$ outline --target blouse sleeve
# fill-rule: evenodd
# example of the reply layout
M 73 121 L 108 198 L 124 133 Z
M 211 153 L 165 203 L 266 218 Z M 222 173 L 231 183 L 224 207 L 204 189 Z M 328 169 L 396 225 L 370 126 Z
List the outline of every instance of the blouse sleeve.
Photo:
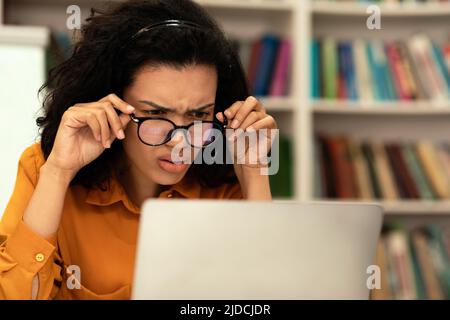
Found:
M 53 283 L 61 281 L 60 270 L 60 258 L 57 252 L 57 240 L 55 235 L 45 238 L 31 230 L 22 220 L 24 212 L 33 193 L 38 179 L 38 168 L 39 158 L 37 154 L 40 150 L 40 145 L 36 144 L 27 148 L 22 154 L 19 161 L 16 181 L 14 189 L 0 223 L 0 299 L 32 299 L 32 280 L 37 274 L 39 283 L 37 299 L 49 299 L 56 295 L 57 289 Z

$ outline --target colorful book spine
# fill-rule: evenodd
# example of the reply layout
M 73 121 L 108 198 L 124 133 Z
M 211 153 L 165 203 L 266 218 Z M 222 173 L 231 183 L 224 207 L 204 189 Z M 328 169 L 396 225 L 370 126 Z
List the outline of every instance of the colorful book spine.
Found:
M 282 39 L 280 45 L 279 50 L 277 54 L 276 63 L 272 83 L 269 94 L 271 96 L 283 96 L 287 94 L 287 81 L 291 58 L 291 42 L 287 39 Z
M 262 39 L 262 44 L 261 55 L 255 79 L 254 95 L 259 96 L 264 96 L 268 95 L 270 83 L 272 78 L 272 74 L 276 57 L 279 41 L 277 37 L 273 35 L 265 35 Z

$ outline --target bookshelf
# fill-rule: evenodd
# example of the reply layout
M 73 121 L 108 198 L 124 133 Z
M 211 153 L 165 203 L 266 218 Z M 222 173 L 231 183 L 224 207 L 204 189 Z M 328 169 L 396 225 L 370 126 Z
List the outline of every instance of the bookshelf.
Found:
M 379 131 L 407 137 L 410 133 L 417 135 L 411 127 L 419 124 L 421 131 L 435 134 L 435 125 L 446 125 L 444 119 L 450 115 L 450 101 L 438 102 L 421 101 L 407 102 L 376 102 L 312 100 L 309 95 L 310 81 L 309 66 L 310 56 L 309 43 L 312 37 L 332 36 L 338 39 L 353 39 L 359 37 L 382 39 L 391 39 L 410 35 L 416 30 L 425 30 L 438 39 L 446 38 L 448 29 L 442 26 L 449 26 L 450 4 L 426 3 L 379 4 L 382 12 L 382 30 L 373 31 L 358 27 L 367 17 L 366 8 L 368 4 L 349 2 L 338 2 L 306 0 L 301 1 L 285 0 L 196 0 L 201 4 L 217 19 L 229 36 L 241 39 L 250 39 L 269 31 L 291 38 L 293 47 L 291 70 L 290 95 L 286 97 L 267 97 L 261 98 L 262 103 L 277 119 L 281 132 L 291 137 L 293 148 L 293 161 L 294 199 L 307 201 L 313 199 L 314 182 L 313 171 L 313 138 L 318 129 L 327 131 L 327 126 L 332 123 L 332 132 L 347 132 L 354 133 L 360 130 L 367 136 L 376 135 Z M 59 0 L 1 0 L 0 6 L 5 8 L 4 19 L 6 23 L 41 25 L 43 20 L 48 27 L 58 30 L 64 29 L 66 16 L 65 9 L 72 1 Z M 104 2 L 80 0 L 76 3 L 80 5 L 83 19 L 88 15 L 90 6 Z M 386 213 L 406 212 L 410 206 L 400 203 L 394 206 L 385 205 Z M 450 214 L 450 203 L 440 201 L 437 206 L 441 215 Z M 430 206 L 411 206 L 416 215 L 422 212 L 425 216 L 430 210 Z M 385 130 L 391 124 L 396 130 Z M 414 27 L 411 27 L 411 19 L 414 19 Z M 449 132 L 445 130 L 437 130 L 441 133 Z
M 311 155 L 313 134 L 319 131 L 337 134 L 342 133 L 365 138 L 405 139 L 436 138 L 448 137 L 448 129 L 450 110 L 450 101 L 434 101 L 420 100 L 408 102 L 400 101 L 357 101 L 316 99 L 308 99 L 306 109 L 308 110 L 311 128 L 306 144 Z M 398 38 L 406 38 L 418 31 L 425 31 L 432 39 L 443 40 L 447 36 L 450 29 L 450 3 L 399 3 L 379 4 L 382 17 L 382 30 L 368 30 L 365 26 L 365 20 L 368 16 L 366 10 L 368 3 L 316 1 L 310 1 L 309 5 L 311 22 L 310 37 L 323 37 L 330 36 L 336 39 L 349 40 L 361 38 L 380 40 L 392 40 Z M 433 222 L 436 215 L 446 218 L 450 216 L 450 204 L 447 200 L 430 202 L 404 200 L 394 203 L 380 201 L 386 212 L 386 219 L 404 219 L 407 223 L 411 215 L 418 216 Z M 313 198 L 314 186 L 314 177 L 310 174 L 307 178 L 306 188 L 302 190 L 305 198 Z M 313 172 L 313 157 L 305 157 L 305 174 Z M 450 220 L 444 219 L 441 221 L 448 224 Z
M 0 173 L 2 180 L 0 187 L 0 218 L 13 191 L 17 169 L 17 160 L 25 148 L 34 142 L 38 133 L 35 124 L 35 117 L 39 107 L 37 92 L 45 78 L 45 51 L 49 38 L 49 31 L 46 27 L 32 26 L 9 26 L 0 28 L 0 88 L 0 99 L 8 102 L 1 108 L 4 119 L 15 119 L 11 121 L 5 121 L 0 128 L 0 146 L 3 154 L 8 156 L 2 158 Z M 27 74 L 24 82 L 23 74 Z M 17 132 L 18 125 L 22 129 Z
M 377 299 L 395 298 L 404 299 L 445 298 L 445 287 L 448 295 L 448 282 L 442 275 L 448 271 L 448 264 L 440 270 L 437 266 L 437 257 L 446 255 L 437 249 L 438 236 L 432 234 L 434 225 L 448 232 L 450 224 L 450 200 L 380 200 L 385 212 L 384 222 L 387 227 L 378 243 L 376 261 L 384 275 L 383 291 L 372 291 L 372 298 Z M 307 154 L 312 154 L 314 134 L 319 132 L 334 135 L 343 134 L 361 139 L 388 141 L 402 141 L 426 139 L 435 140 L 448 140 L 450 117 L 450 101 L 413 100 L 409 101 L 354 101 L 339 99 L 333 100 L 308 98 L 306 111 L 310 126 L 306 138 Z M 449 36 L 450 26 L 450 2 L 444 3 L 400 3 L 378 4 L 381 10 L 381 30 L 368 30 L 365 26 L 367 4 L 352 2 L 309 1 L 310 24 L 309 39 L 330 37 L 340 41 L 359 39 L 391 41 L 398 39 L 406 39 L 417 32 L 424 32 L 434 41 L 441 42 Z M 312 174 L 314 167 L 314 157 L 306 156 L 303 174 L 309 174 L 303 196 L 312 199 L 315 191 L 315 182 Z M 419 236 L 426 234 L 427 244 L 419 248 Z M 403 255 L 403 259 L 394 262 L 390 259 L 398 259 Z M 396 268 L 403 268 L 401 273 Z

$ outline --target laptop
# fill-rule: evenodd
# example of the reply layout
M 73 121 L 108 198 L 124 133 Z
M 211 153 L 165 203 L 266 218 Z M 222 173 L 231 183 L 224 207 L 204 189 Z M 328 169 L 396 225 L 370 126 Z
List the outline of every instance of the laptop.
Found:
M 369 267 L 374 264 L 376 245 L 381 229 L 383 212 L 381 206 L 368 203 L 270 201 L 151 199 L 143 203 L 138 239 L 132 299 L 203 300 L 353 299 L 369 299 L 368 279 L 371 275 Z

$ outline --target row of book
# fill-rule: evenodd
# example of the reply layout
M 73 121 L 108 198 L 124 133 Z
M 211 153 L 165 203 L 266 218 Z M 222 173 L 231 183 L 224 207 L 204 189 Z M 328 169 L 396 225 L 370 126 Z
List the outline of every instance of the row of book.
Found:
M 448 101 L 450 97 L 450 41 L 439 43 L 432 41 L 426 34 L 418 33 L 406 40 L 388 41 L 355 39 L 357 40 L 339 41 L 330 37 L 311 40 L 311 94 L 313 98 L 358 100 L 363 101 L 396 101 L 427 100 Z
M 450 142 L 424 140 L 416 141 L 391 141 L 387 142 L 377 141 L 360 140 L 345 136 L 330 136 L 319 134 L 316 139 L 315 148 L 315 196 L 322 198 L 374 199 L 392 200 L 407 199 L 425 199 L 429 200 L 450 198 Z
M 293 191 L 293 174 L 292 141 L 290 137 L 283 135 L 279 136 L 278 168 L 278 172 L 274 175 L 269 176 L 270 185 L 272 196 L 275 198 L 291 198 L 294 196 Z
M 431 224 L 407 230 L 403 225 L 391 225 L 385 227 L 377 245 L 376 258 L 375 264 L 380 268 L 380 276 L 379 288 L 371 290 L 371 298 L 375 300 L 384 299 L 450 299 L 450 228 Z
M 265 34 L 260 38 L 253 40 L 234 39 L 232 42 L 239 55 L 247 76 L 250 89 L 253 95 L 258 96 L 287 96 L 290 79 L 291 55 L 291 40 L 271 34 Z M 71 40 L 67 33 L 57 32 L 52 32 L 50 45 L 47 51 L 47 70 L 49 70 L 69 57 L 71 53 Z
M 291 40 L 272 34 L 264 34 L 262 37 L 254 40 L 232 40 L 238 52 L 243 66 L 246 72 L 250 89 L 253 95 L 258 96 L 284 96 L 288 94 L 290 78 L 291 50 Z

